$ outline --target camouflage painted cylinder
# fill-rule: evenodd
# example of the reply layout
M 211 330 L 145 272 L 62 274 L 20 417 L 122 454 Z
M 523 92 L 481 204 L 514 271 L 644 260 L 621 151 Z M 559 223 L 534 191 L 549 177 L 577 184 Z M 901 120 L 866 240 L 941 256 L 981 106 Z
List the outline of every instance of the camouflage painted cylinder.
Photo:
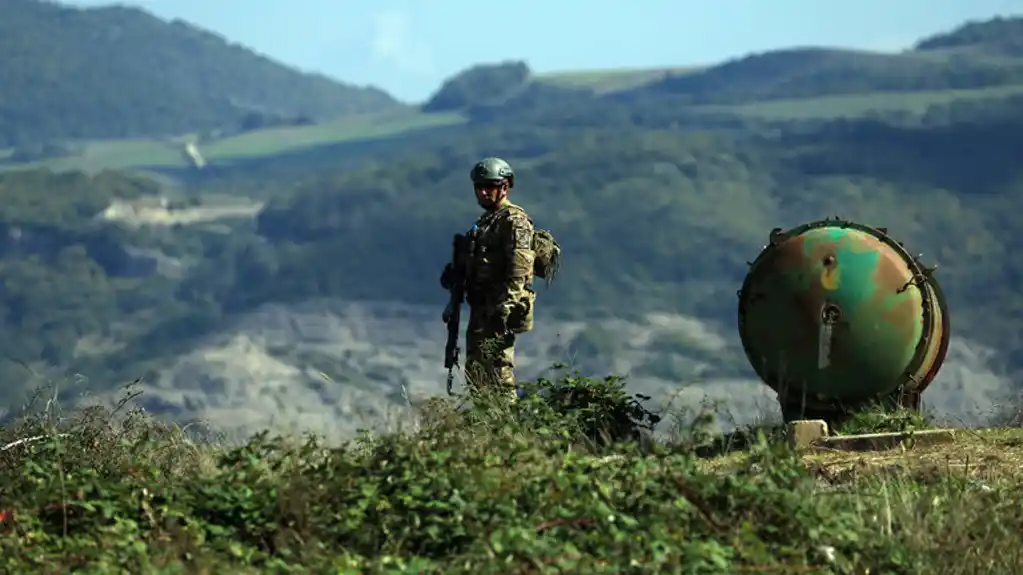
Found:
M 786 232 L 778 229 L 771 232 L 769 243 L 751 265 L 739 294 L 738 321 L 742 344 L 753 369 L 767 385 L 777 392 L 786 420 L 845 413 L 876 401 L 894 401 L 906 407 L 919 408 L 919 397 L 939 371 L 947 352 L 950 330 L 946 302 L 932 271 L 887 235 L 887 230 L 829 218 L 800 226 Z

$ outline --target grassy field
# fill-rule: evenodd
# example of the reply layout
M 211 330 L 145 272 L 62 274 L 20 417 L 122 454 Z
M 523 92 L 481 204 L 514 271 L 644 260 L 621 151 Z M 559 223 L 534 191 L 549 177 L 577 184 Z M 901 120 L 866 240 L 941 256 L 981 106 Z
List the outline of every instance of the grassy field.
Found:
M 422 406 L 413 427 L 402 433 L 364 437 L 342 446 L 325 446 L 313 438 L 254 437 L 246 445 L 217 445 L 178 428 L 163 426 L 141 412 L 96 409 L 61 417 L 52 408 L 0 431 L 0 559 L 4 572 L 171 573 L 680 573 L 1017 574 L 1023 567 L 1023 546 L 1018 545 L 1023 512 L 1017 498 L 1023 483 L 1023 433 L 1020 429 L 960 430 L 953 444 L 869 453 L 822 451 L 795 453 L 776 437 L 763 434 L 730 451 L 706 430 L 707 417 L 689 418 L 664 440 L 628 441 L 651 417 L 613 380 L 562 379 L 552 385 L 550 399 L 535 396 L 509 408 L 484 403 L 463 411 L 444 399 Z M 911 419 L 892 417 L 901 430 Z M 869 432 L 887 423 L 874 417 Z
M 748 116 L 780 120 L 850 117 L 861 117 L 873 111 L 903 111 L 921 114 L 931 105 L 946 104 L 960 100 L 978 100 L 1000 98 L 1023 94 L 1023 84 L 982 89 L 923 92 L 885 92 L 821 97 L 806 99 L 776 100 L 730 107 L 706 107 L 710 111 L 740 113 Z
M 410 131 L 458 123 L 464 120 L 456 114 L 424 114 L 410 113 L 351 117 L 309 126 L 275 128 L 250 132 L 199 145 L 202 155 L 209 162 L 268 156 L 329 144 L 355 140 L 379 138 Z M 121 169 L 137 167 L 175 167 L 188 165 L 179 143 L 171 140 L 136 139 L 85 142 L 81 155 L 31 164 L 20 164 L 19 168 L 45 166 L 57 170 L 81 170 L 93 172 L 105 169 Z
M 398 114 L 370 115 L 342 119 L 309 126 L 275 128 L 250 132 L 199 145 L 206 162 L 230 161 L 238 159 L 264 157 L 353 140 L 379 138 L 463 122 L 464 118 L 457 114 L 425 114 L 409 111 Z M 755 117 L 779 120 L 860 117 L 872 111 L 904 111 L 921 114 L 930 105 L 947 103 L 958 100 L 978 100 L 1004 97 L 1023 93 L 1023 86 L 1003 86 L 989 89 L 903 93 L 877 93 L 769 101 L 746 105 L 699 108 L 711 112 L 729 112 Z M 143 167 L 184 167 L 188 164 L 181 150 L 180 138 L 159 140 L 145 139 L 84 142 L 81 155 L 35 163 L 0 166 L 0 170 L 43 166 L 58 170 L 81 170 L 93 172 L 105 169 L 125 169 Z M 562 85 L 591 88 L 601 94 L 632 88 L 659 79 L 667 73 L 694 73 L 701 68 L 670 68 L 649 70 L 613 70 L 552 73 L 538 76 L 537 81 Z M 10 151 L 0 150 L 0 159 L 8 155 Z
M 202 156 L 210 163 L 239 159 L 270 156 L 303 149 L 355 140 L 385 137 L 411 131 L 460 123 L 465 120 L 459 114 L 426 114 L 410 111 L 398 114 L 370 115 L 346 118 L 310 126 L 275 128 L 255 131 L 200 145 Z M 0 170 L 45 167 L 60 171 L 73 170 L 95 172 L 107 169 L 127 169 L 141 167 L 185 167 L 189 164 L 182 152 L 181 143 L 187 136 L 172 139 L 137 139 L 79 142 L 83 152 L 76 156 L 31 163 L 1 166 Z M 537 81 L 576 87 L 588 87 L 600 93 L 633 88 L 661 77 L 666 73 L 684 73 L 696 68 L 672 68 L 651 70 L 608 70 L 555 73 L 539 75 Z M 10 150 L 0 150 L 0 160 L 10 155 Z
M 560 86 L 580 88 L 588 88 L 599 94 L 610 93 L 635 88 L 663 78 L 667 75 L 689 74 L 700 71 L 703 67 L 675 67 L 673 68 L 641 69 L 619 69 L 555 72 L 537 75 L 536 81 Z

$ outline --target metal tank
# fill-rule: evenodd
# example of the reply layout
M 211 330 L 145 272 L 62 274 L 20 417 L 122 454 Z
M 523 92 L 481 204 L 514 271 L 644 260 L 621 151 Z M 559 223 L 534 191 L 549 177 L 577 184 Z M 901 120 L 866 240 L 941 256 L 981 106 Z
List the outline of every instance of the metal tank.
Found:
M 776 229 L 770 233 L 769 243 L 751 264 L 739 294 L 738 323 L 740 337 L 748 359 L 759 377 L 777 393 L 785 419 L 824 419 L 834 423 L 855 409 L 880 401 L 919 410 L 920 396 L 938 373 L 948 349 L 950 329 L 945 299 L 930 269 L 887 234 L 887 230 L 830 217 L 785 231 Z

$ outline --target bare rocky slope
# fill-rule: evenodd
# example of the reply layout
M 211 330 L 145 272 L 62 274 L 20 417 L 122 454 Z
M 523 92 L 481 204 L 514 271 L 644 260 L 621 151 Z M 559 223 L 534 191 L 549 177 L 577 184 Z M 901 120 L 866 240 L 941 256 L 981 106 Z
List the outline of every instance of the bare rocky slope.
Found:
M 442 366 L 444 331 L 437 308 L 377 302 L 311 301 L 296 306 L 270 305 L 243 317 L 183 355 L 155 381 L 143 384 L 145 404 L 172 412 L 176 419 L 201 421 L 226 438 L 239 438 L 265 428 L 282 432 L 311 431 L 335 440 L 353 435 L 360 428 L 393 429 L 415 425 L 410 404 L 443 392 L 444 372 Z M 548 373 L 553 363 L 564 363 L 584 368 L 587 375 L 620 374 L 628 377 L 631 390 L 651 396 L 653 405 L 696 410 L 710 401 L 723 414 L 723 425 L 751 423 L 780 415 L 772 392 L 758 382 L 748 367 L 736 376 L 734 365 L 716 365 L 696 357 L 674 352 L 666 358 L 693 366 L 690 381 L 671 381 L 652 375 L 633 375 L 637 368 L 656 359 L 665 360 L 664 354 L 651 351 L 652 342 L 662 335 L 682 336 L 693 342 L 693 350 L 738 351 L 738 343 L 727 326 L 715 326 L 694 318 L 665 313 L 648 315 L 645 322 L 628 322 L 608 316 L 588 322 L 552 322 L 540 317 L 535 332 L 522 337 L 518 374 L 528 380 Z M 981 424 L 993 419 L 1007 400 L 1010 386 L 988 367 L 994 352 L 955 337 L 941 374 L 924 396 L 927 406 L 941 418 L 955 424 Z M 601 362 L 574 362 L 565 344 L 586 329 L 606 329 L 620 336 L 620 348 Z

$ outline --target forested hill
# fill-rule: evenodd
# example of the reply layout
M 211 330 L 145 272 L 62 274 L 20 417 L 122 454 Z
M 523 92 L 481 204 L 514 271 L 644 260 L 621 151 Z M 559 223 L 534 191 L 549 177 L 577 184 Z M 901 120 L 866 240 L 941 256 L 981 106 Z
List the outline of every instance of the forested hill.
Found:
M 533 76 L 524 62 L 508 62 L 475 66 L 446 81 L 422 109 L 428 112 L 460 110 L 482 119 L 555 107 L 573 115 L 592 98 L 617 100 L 644 114 L 660 104 L 650 99 L 671 96 L 675 107 L 700 108 L 705 120 L 708 112 L 729 114 L 729 106 L 762 104 L 766 102 L 856 95 L 862 96 L 977 90 L 1013 91 L 1023 83 L 1023 17 L 1012 17 L 965 24 L 955 29 L 923 39 L 910 49 L 899 52 L 880 52 L 812 46 L 792 47 L 747 55 L 707 67 L 671 69 L 646 76 L 646 80 L 612 89 L 594 90 L 587 83 L 556 82 Z M 479 86 L 501 86 L 500 90 L 481 90 Z
M 166 22 L 143 10 L 121 6 L 81 9 L 38 0 L 3 0 L 0 21 L 0 84 L 4 88 L 0 108 L 0 146 L 33 143 L 48 139 L 111 138 L 178 134 L 217 128 L 253 113 L 309 119 L 397 109 L 403 106 L 381 90 L 345 85 L 317 75 L 301 73 L 206 31 L 180 21 Z
M 1023 56 L 1023 17 L 999 17 L 988 21 L 967 23 L 947 33 L 938 34 L 922 40 L 915 46 L 915 51 L 921 52 L 943 50 L 970 50 L 992 54 Z
M 707 69 L 701 73 L 672 75 L 637 90 L 684 95 L 694 104 L 734 104 L 767 100 L 887 92 L 911 92 L 989 88 L 1023 83 L 1023 17 L 969 23 L 947 33 L 936 35 L 918 44 L 914 49 L 896 53 L 887 53 L 817 47 L 797 47 L 746 56 Z

